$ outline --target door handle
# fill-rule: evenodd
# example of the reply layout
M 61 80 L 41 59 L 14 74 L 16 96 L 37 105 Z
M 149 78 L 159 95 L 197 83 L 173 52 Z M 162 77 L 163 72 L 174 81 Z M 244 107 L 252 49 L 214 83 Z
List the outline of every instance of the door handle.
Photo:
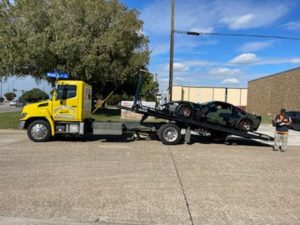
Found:
M 70 107 L 76 108 L 78 106 L 74 105 L 76 106 L 72 106 Z

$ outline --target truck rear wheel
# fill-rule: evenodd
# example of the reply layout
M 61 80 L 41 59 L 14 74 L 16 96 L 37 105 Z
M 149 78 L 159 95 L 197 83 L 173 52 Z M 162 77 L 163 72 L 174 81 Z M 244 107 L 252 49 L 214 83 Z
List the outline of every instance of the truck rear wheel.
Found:
M 27 131 L 28 136 L 32 141 L 37 142 L 45 142 L 49 140 L 51 136 L 51 130 L 50 126 L 48 122 L 44 120 L 36 120 L 29 124 Z
M 176 124 L 168 123 L 170 124 L 164 124 L 164 125 L 160 127 L 158 134 L 159 137 L 163 144 L 168 145 L 175 145 L 179 143 L 182 139 L 181 130 Z

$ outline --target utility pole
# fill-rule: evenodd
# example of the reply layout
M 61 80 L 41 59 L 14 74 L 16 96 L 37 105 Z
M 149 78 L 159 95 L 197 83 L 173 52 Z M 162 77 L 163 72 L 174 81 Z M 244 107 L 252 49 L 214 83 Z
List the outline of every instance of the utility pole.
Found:
M 0 91 L 1 89 L 0 93 L 0 97 L 2 97 L 2 82 L 3 82 L 1 78 L 0 80 L 1 84 L 1 88 Z
M 171 24 L 170 41 L 170 56 L 169 73 L 169 101 L 172 101 L 172 95 L 173 77 L 173 72 L 174 54 L 174 18 L 175 4 L 175 0 L 171 0 Z

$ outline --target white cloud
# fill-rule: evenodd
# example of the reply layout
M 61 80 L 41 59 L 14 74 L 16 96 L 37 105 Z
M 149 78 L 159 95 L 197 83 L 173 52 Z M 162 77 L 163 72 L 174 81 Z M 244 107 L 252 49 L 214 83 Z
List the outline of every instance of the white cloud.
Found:
M 253 64 L 257 62 L 258 60 L 258 59 L 256 55 L 257 54 L 251 53 L 244 53 L 242 54 L 238 56 L 237 56 L 231 60 L 230 59 L 230 63 L 235 64 L 242 64 L 246 65 L 249 64 Z
M 228 78 L 230 79 L 226 79 L 222 81 L 222 84 L 239 84 L 240 82 L 238 79 L 234 78 Z
M 217 68 L 213 68 L 208 71 L 209 75 L 218 76 L 226 76 L 230 75 L 229 76 L 241 74 L 241 71 L 237 69 L 232 69 L 224 67 L 219 67 Z
M 265 49 L 273 46 L 274 42 L 275 41 L 259 41 L 257 42 L 249 42 L 242 45 L 239 49 L 240 51 L 245 52 L 253 52 Z
M 298 21 L 291 21 L 283 25 L 282 26 L 288 30 L 295 31 L 293 30 L 297 31 L 300 30 L 300 20 L 296 20 Z
M 219 41 L 213 40 L 209 40 L 211 39 L 205 40 L 201 39 L 193 40 L 189 37 L 182 36 L 179 40 L 179 38 L 175 39 L 175 44 L 174 49 L 176 53 L 178 53 L 190 51 L 192 53 L 190 54 L 195 53 L 195 49 L 196 49 L 201 46 L 208 46 L 217 45 Z M 170 44 L 169 40 L 165 41 L 163 41 L 160 39 L 150 42 L 150 46 L 151 54 L 154 55 L 165 54 L 169 54 L 170 50 Z
M 237 29 L 256 28 L 270 25 L 287 14 L 289 9 L 293 7 L 293 2 L 291 1 L 274 0 L 256 1 L 250 0 L 246 1 L 226 0 L 216 0 L 212 1 L 206 0 L 176 0 L 175 7 L 175 28 L 179 30 L 213 31 L 215 27 L 225 26 L 231 29 Z M 141 19 L 145 22 L 144 27 L 145 32 L 147 35 L 154 34 L 168 34 L 170 31 L 170 1 L 154 0 L 141 11 Z
M 189 70 L 189 67 L 186 65 L 182 63 L 177 63 L 176 61 L 173 65 L 173 70 L 176 71 L 181 72 Z
M 293 58 L 292 60 L 291 58 L 291 63 L 298 64 L 300 64 L 300 58 Z
M 259 65 L 274 65 L 278 64 L 276 65 L 283 64 L 300 64 L 300 57 L 296 58 L 269 58 L 263 59 L 257 62 L 256 64 Z
M 206 27 L 202 28 L 193 28 L 189 31 L 198 32 L 209 33 L 214 32 L 214 28 L 212 27 Z
M 255 15 L 251 14 L 245 14 L 247 15 L 238 16 L 234 16 L 222 18 L 224 19 L 221 21 L 228 25 L 230 29 L 240 29 L 247 28 L 252 26 L 253 22 L 255 19 Z
M 175 77 L 174 80 L 177 81 L 184 81 L 186 79 L 183 77 Z
M 189 68 L 186 64 L 182 63 L 175 62 L 173 65 L 173 71 L 178 72 L 184 72 L 189 70 Z M 168 71 L 169 69 L 169 64 L 165 66 L 165 70 Z
M 229 29 L 235 30 L 240 29 L 246 29 L 262 27 L 269 25 L 276 21 L 288 13 L 288 4 L 283 4 L 277 1 L 272 1 L 274 2 L 269 1 L 253 2 L 249 1 L 245 2 L 246 1 L 241 1 L 235 6 L 235 10 L 231 14 L 227 12 L 228 14 L 223 16 L 220 21 L 225 24 L 229 27 Z
M 199 67 L 211 65 L 214 63 L 210 61 L 200 60 L 192 60 L 190 61 L 184 61 L 185 64 L 191 67 Z

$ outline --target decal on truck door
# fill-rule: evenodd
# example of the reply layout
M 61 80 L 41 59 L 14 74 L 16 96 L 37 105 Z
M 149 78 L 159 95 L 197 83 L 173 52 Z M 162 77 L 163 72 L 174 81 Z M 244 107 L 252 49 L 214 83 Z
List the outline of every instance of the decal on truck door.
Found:
M 56 119 L 63 118 L 76 119 L 76 110 L 72 107 L 66 105 L 62 105 L 57 107 L 54 109 L 54 116 L 55 114 L 54 118 Z
M 78 104 L 77 87 L 76 85 L 59 85 L 57 91 L 56 101 L 54 102 L 53 109 L 53 117 L 57 120 L 66 120 L 73 121 L 78 119 L 78 111 L 79 109 L 77 108 Z

